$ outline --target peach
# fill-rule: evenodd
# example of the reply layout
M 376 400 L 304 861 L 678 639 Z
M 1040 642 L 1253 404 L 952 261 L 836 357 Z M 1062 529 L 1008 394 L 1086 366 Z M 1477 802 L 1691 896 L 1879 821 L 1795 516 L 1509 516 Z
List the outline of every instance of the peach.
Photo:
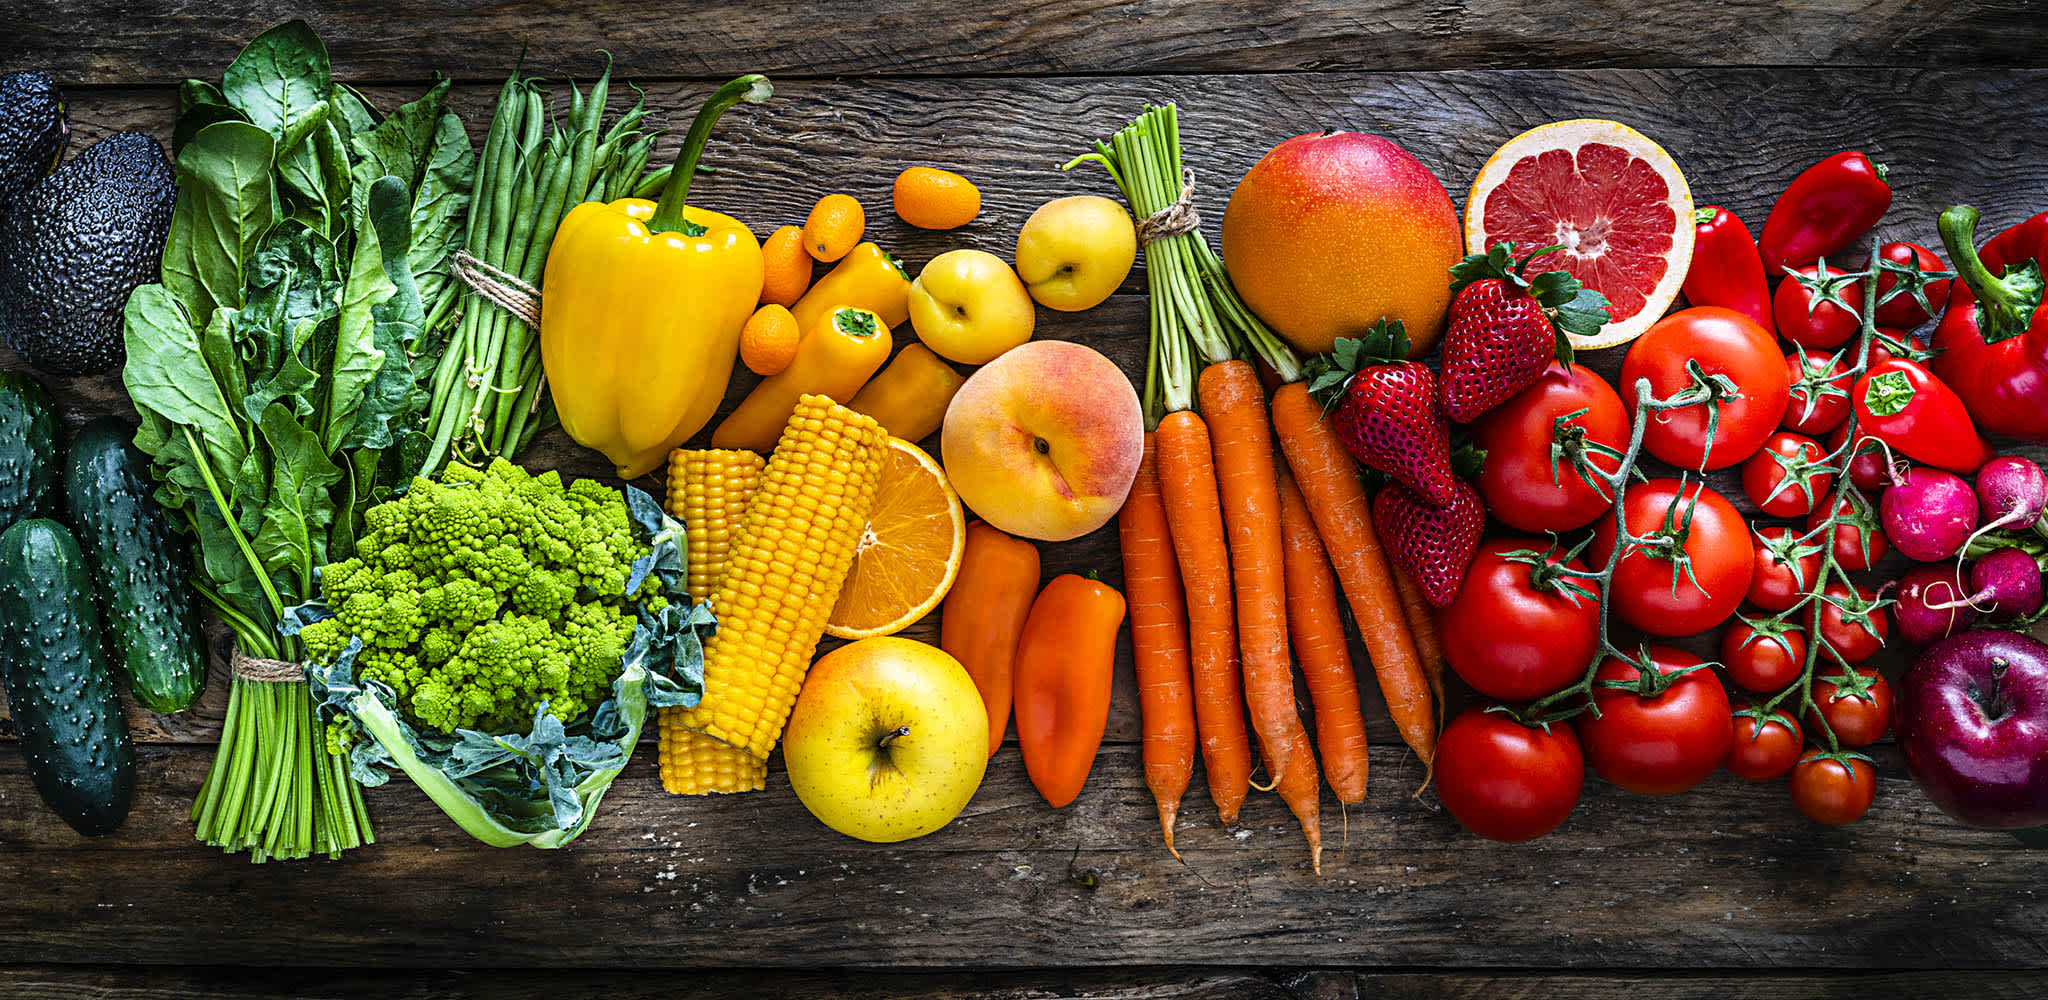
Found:
M 1037 341 L 1018 346 L 977 371 L 959 390 L 948 407 L 940 436 L 945 472 L 964 503 L 991 526 L 1013 535 L 1047 541 L 1065 541 L 1098 529 L 1118 513 L 1135 478 L 1143 448 L 1143 417 L 1137 394 L 1119 366 L 1091 348 L 1069 341 Z

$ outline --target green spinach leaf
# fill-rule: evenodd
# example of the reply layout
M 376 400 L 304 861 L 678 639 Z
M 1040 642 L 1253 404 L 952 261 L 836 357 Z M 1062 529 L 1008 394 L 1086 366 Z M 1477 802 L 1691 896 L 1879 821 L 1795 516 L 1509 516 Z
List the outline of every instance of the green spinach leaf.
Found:
M 182 303 L 193 324 L 204 328 L 217 308 L 241 307 L 247 275 L 243 267 L 279 217 L 271 170 L 273 140 L 265 131 L 243 121 L 222 121 L 200 130 L 179 154 L 177 162 L 179 191 L 162 260 L 163 285 Z
M 221 91 L 228 102 L 238 108 L 255 124 L 269 132 L 276 141 L 279 157 L 289 152 L 325 119 L 331 108 L 327 100 L 332 90 L 331 65 L 325 45 L 304 20 L 292 20 L 271 28 L 249 42 L 223 74 Z

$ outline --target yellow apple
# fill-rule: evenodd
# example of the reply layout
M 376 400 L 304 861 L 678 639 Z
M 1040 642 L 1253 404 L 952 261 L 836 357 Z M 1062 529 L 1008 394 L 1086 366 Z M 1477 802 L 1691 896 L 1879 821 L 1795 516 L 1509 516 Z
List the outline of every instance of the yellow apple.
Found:
M 997 256 L 983 251 L 962 249 L 941 254 L 925 266 L 909 291 L 910 318 L 920 340 L 933 351 L 951 360 L 966 364 L 984 364 L 1031 339 L 1035 321 L 1033 301 L 1014 271 Z
M 965 807 L 981 783 L 989 755 L 986 710 L 971 677 L 956 659 L 934 646 L 897 636 L 851 642 L 818 660 L 809 671 L 783 735 L 783 752 L 792 787 L 808 810 L 829 828 L 867 842 L 892 843 L 922 836 L 944 827 Z
M 1060 311 L 1081 311 L 1100 305 L 1123 283 L 1133 266 L 1138 248 L 1132 220 L 1121 204 L 1100 196 L 1073 196 L 1053 200 L 1039 207 L 1019 231 L 1016 254 L 1016 270 L 1036 302 Z

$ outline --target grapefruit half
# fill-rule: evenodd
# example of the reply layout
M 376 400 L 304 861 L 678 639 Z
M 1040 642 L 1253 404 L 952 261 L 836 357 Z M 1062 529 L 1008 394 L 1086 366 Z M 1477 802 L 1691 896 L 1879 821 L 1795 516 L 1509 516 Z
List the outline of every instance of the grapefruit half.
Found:
M 1500 241 L 1514 241 L 1518 254 L 1554 244 L 1564 248 L 1535 259 L 1531 272 L 1563 269 L 1608 297 L 1611 320 L 1594 336 L 1572 336 L 1575 348 L 1594 349 L 1630 342 L 1661 317 L 1676 298 L 1690 262 L 1694 244 L 1693 203 L 1687 181 L 1674 161 L 1658 144 L 1625 125 L 1606 120 L 1578 119 L 1543 125 L 1519 135 L 1500 148 L 1479 172 L 1466 203 L 1465 238 L 1469 253 L 1481 253 Z

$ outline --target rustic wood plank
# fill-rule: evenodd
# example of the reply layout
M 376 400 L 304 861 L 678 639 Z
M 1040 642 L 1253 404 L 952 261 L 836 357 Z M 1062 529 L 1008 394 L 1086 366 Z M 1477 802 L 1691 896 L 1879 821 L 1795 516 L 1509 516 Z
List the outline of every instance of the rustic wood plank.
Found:
M 1435 167 L 1460 203 L 1472 176 L 1501 140 L 1550 117 L 1580 114 L 1618 116 L 1664 142 L 1689 172 L 1698 200 L 1725 203 L 1758 227 L 1777 190 L 1802 166 L 1840 148 L 1863 146 L 1891 164 L 1899 197 L 1885 232 L 1938 244 L 1931 218 L 1951 200 L 1973 199 L 1993 224 L 2038 212 L 2048 173 L 2034 137 L 2048 132 L 2048 72 L 1617 70 L 1236 77 L 1161 77 L 1082 81 L 927 80 L 796 83 L 766 106 L 729 115 L 713 152 L 723 170 L 696 183 L 704 203 L 740 213 L 763 232 L 801 217 L 827 187 L 854 193 L 869 205 L 871 233 L 915 267 L 946 249 L 973 245 L 1009 258 L 1022 220 L 1045 199 L 1078 192 L 1113 193 L 1098 170 L 1061 174 L 1053 166 L 1117 127 L 1149 99 L 1180 99 L 1190 164 L 1203 180 L 1198 203 L 1211 220 L 1219 219 L 1230 183 L 1278 138 L 1330 124 L 1384 130 Z M 935 233 L 906 227 L 887 210 L 889 182 L 904 165 L 928 157 L 983 181 L 985 213 L 962 231 Z M 1142 372 L 1147 318 L 1143 294 L 1124 294 L 1088 314 L 1040 312 L 1038 336 L 1086 341 L 1134 373 Z M 167 135 L 176 104 L 168 90 L 89 90 L 72 102 L 81 143 L 124 127 Z M 168 720 L 130 706 L 138 738 L 157 742 L 217 739 L 227 689 L 219 669 L 201 706 Z M 50 381 L 67 426 L 106 412 L 133 416 L 116 374 Z M 1119 579 L 1114 531 L 1108 529 L 1072 543 L 1044 546 L 1046 574 L 1096 569 Z M 524 460 L 577 475 L 609 476 L 604 460 L 555 433 L 540 439 Z M 1122 659 L 1108 739 L 1122 743 L 1138 738 L 1137 712 L 1127 653 Z M 454 99 L 469 123 L 481 130 L 493 89 L 463 86 Z M 648 89 L 654 108 L 686 109 L 703 88 L 662 83 Z M 1395 740 L 1374 685 L 1366 684 L 1367 711 L 1376 741 Z M 1605 350 L 1585 357 L 1612 378 L 1623 352 Z M 742 368 L 726 405 L 732 407 L 754 380 Z M 409 94 L 404 88 L 371 88 L 385 107 Z M 1743 505 L 1732 474 L 1721 473 L 1714 484 Z M 1953 142 L 1957 121 L 1971 122 L 1973 143 Z M 906 634 L 935 641 L 936 624 L 927 621 Z M 0 347 L 0 367 L 19 367 L 19 360 Z M 909 159 L 869 153 L 880 148 L 907 151 Z M 1142 293 L 1142 274 L 1135 273 L 1126 291 Z M 12 730 L 0 711 L 0 738 Z
M 1986 1000 L 2019 1000 L 2048 991 L 2048 974 L 2037 972 L 1663 972 L 1566 975 L 1540 972 L 1302 970 L 1172 967 L 1166 968 L 973 972 L 842 971 L 818 973 L 775 970 L 693 972 L 682 992 L 699 1000 L 802 1000 L 827 996 L 848 1000 L 1329 1000 L 1366 997 L 1382 1000 L 1548 1000 L 1561 996 L 1585 1000 L 1629 1000 L 1651 992 L 1665 1000 L 1721 1000 L 1729 996 L 1768 996 L 1778 1000 L 1815 1000 L 1878 996 L 1968 995 Z M 326 1000 L 371 996 L 397 1000 L 439 1000 L 453 995 L 488 1000 L 548 1000 L 564 996 L 602 996 L 619 1000 L 666 1000 L 678 994 L 678 984 L 648 973 L 612 970 L 432 970 L 428 971 L 260 969 L 184 967 L 117 970 L 49 965 L 0 968 L 0 991 L 23 1000 L 70 1000 L 85 994 L 100 1000 L 239 1000 L 268 997 Z
M 1560 968 L 1732 966 L 2048 968 L 2048 901 L 2038 893 L 2038 858 L 2001 834 L 1959 829 L 1910 788 L 1892 754 L 1883 754 L 1878 807 L 1857 826 L 1824 830 L 1799 821 L 1782 789 L 1718 777 L 1693 793 L 1652 801 L 1593 784 L 1577 814 L 1546 841 L 1512 848 L 1478 841 L 1406 794 L 1420 770 L 1389 747 L 1375 751 L 1376 790 L 1344 823 L 1330 807 L 1324 876 L 1311 874 L 1298 830 L 1275 796 L 1254 795 L 1237 829 L 1218 828 L 1199 792 L 1190 797 L 1180 835 L 1186 866 L 1160 847 L 1134 747 L 1109 747 L 1076 805 L 1053 812 L 1037 797 L 1014 753 L 999 755 L 980 794 L 952 827 L 904 845 L 866 845 L 825 832 L 805 812 L 776 766 L 765 793 L 698 800 L 664 796 L 644 756 L 614 786 L 589 834 L 568 850 L 541 853 L 480 847 L 402 783 L 369 793 L 381 840 L 338 861 L 254 866 L 191 842 L 184 814 L 208 757 L 194 748 L 146 747 L 135 811 L 115 836 L 85 841 L 35 804 L 14 755 L 0 758 L 0 934 L 11 961 L 138 963 L 375 966 L 875 966 L 1006 967 L 1162 965 L 1197 960 L 1302 966 Z
M 386 5 L 367 0 L 170 2 L 143 12 L 118 0 L 17 0 L 0 13 L 0 68 L 49 68 L 66 83 L 125 84 L 216 76 L 244 41 L 279 20 L 304 16 L 324 35 L 339 74 L 355 80 L 424 80 L 439 72 L 465 81 L 502 77 L 530 43 L 552 52 L 612 52 L 622 70 L 640 78 L 721 78 L 752 70 L 792 76 L 1370 70 L 1417 70 L 1492 67 L 1767 65 L 2048 66 L 2038 11 L 2022 0 L 1956 0 L 1848 7 L 1811 0 L 1758 0 L 1705 6 L 1680 0 L 1595 0 L 1560 8 L 1498 0 L 1373 0 L 1367 4 L 1332 0 L 1174 0 L 1146 3 L 1050 0 L 1016 12 L 946 0 L 890 0 L 831 9 L 793 0 L 648 3 L 621 12 L 605 5 L 569 5 L 520 0 L 490 4 Z

